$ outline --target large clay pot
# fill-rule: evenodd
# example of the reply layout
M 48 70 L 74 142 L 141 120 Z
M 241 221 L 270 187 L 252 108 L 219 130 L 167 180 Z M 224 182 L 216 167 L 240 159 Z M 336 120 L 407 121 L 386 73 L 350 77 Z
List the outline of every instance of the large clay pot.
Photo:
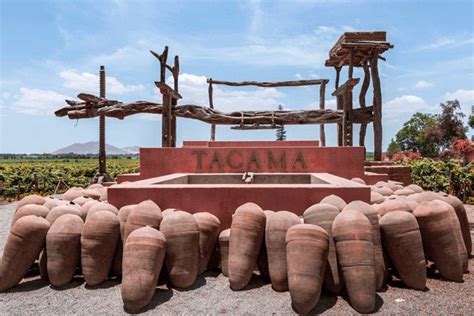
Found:
M 430 191 L 423 191 L 423 192 L 416 194 L 415 200 L 419 203 L 423 202 L 434 201 L 432 200 L 440 199 L 440 195 L 438 193 Z
M 339 213 L 339 210 L 335 206 L 325 203 L 319 203 L 312 206 L 305 210 L 304 215 L 304 223 L 309 224 L 317 225 L 325 229 L 329 236 L 329 246 L 328 261 L 326 265 L 326 270 L 324 275 L 323 288 L 328 291 L 334 294 L 339 294 L 343 287 L 343 281 L 339 271 L 336 250 L 334 240 L 332 237 L 332 225 L 335 218 Z
M 7 239 L 4 249 L 2 259 L 0 263 L 0 293 L 15 286 L 21 281 L 44 247 L 46 235 L 50 225 L 48 221 L 44 218 L 32 215 L 19 218 L 12 227 Z
M 52 225 L 56 219 L 63 215 L 68 214 L 76 215 L 80 217 L 81 217 L 81 212 L 79 206 L 71 204 L 68 204 L 64 205 L 59 205 L 55 207 L 54 207 L 49 211 L 47 217 L 46 215 L 46 220 Z
M 178 209 L 170 208 L 169 208 L 162 211 L 162 217 L 164 217 L 172 213 Z
M 385 197 L 381 194 L 377 192 L 373 191 L 371 191 L 371 195 L 370 200 L 371 204 L 379 204 L 384 202 L 385 201 Z
M 372 239 L 374 247 L 375 272 L 376 278 L 376 290 L 382 289 L 387 271 L 384 260 L 380 231 L 379 220 L 377 210 L 369 204 L 365 202 L 361 201 L 353 201 L 346 206 L 343 211 L 351 210 L 358 211 L 365 215 L 369 220 L 372 226 Z
M 120 223 L 120 230 L 121 240 L 124 241 L 125 225 L 127 221 L 128 217 L 132 210 L 132 209 L 136 207 L 136 204 L 130 204 L 132 205 L 128 205 L 121 207 L 117 215 L 118 218 Z
M 405 201 L 401 199 L 396 198 L 394 199 L 387 199 L 382 203 L 377 205 L 377 211 L 380 216 L 383 216 L 388 213 L 394 211 L 401 211 L 412 212 L 412 210 L 409 205 Z
M 332 195 L 327 196 L 320 201 L 320 203 L 325 203 L 333 205 L 337 207 L 339 211 L 343 211 L 342 210 L 347 204 L 343 199 L 336 195 L 332 194 Z
M 141 227 L 148 226 L 159 230 L 162 219 L 161 209 L 154 202 L 150 200 L 146 200 L 136 205 L 131 211 L 127 218 L 126 225 L 125 223 L 124 240 L 126 241 L 128 235 L 134 230 Z
M 171 282 L 176 288 L 186 288 L 192 286 L 197 277 L 199 264 L 199 229 L 195 218 L 189 213 L 182 211 L 176 211 L 162 219 L 160 229 L 165 235 L 167 242 L 165 262 Z M 133 210 L 127 221 L 127 224 L 133 212 Z
M 122 298 L 125 308 L 134 314 L 149 304 L 154 294 L 166 251 L 166 239 L 163 233 L 153 228 L 146 226 L 135 230 L 129 235 L 124 247 L 123 258 L 123 273 L 121 290 Z
M 100 190 L 103 188 L 100 188 L 96 189 L 86 189 L 83 191 L 83 195 L 90 198 L 95 200 L 99 200 L 101 195 Z
M 63 200 L 72 201 L 77 198 L 81 196 L 83 196 L 84 189 L 79 187 L 70 187 L 62 196 L 62 198 Z
M 206 271 L 210 258 L 212 253 L 215 248 L 217 239 L 220 232 L 221 223 L 219 219 L 211 213 L 205 212 L 199 212 L 192 214 L 195 218 L 198 225 L 199 231 L 199 249 L 200 251 L 198 275 Z
M 394 191 L 389 188 L 390 187 L 382 186 L 376 186 L 372 188 L 371 191 L 376 192 L 382 195 L 383 196 L 388 196 L 392 195 Z
M 258 257 L 257 262 L 258 267 L 260 274 L 260 276 L 264 279 L 268 281 L 270 280 L 270 277 L 268 263 L 268 257 L 266 245 L 265 240 L 265 236 L 262 241 L 262 243 Z M 272 215 L 276 212 L 269 210 L 264 210 L 264 212 L 266 219 L 266 223 L 268 223 L 268 217 Z
M 409 189 L 415 192 L 415 193 L 419 193 L 423 192 L 423 189 L 419 186 L 415 184 L 411 184 L 405 187 L 405 188 Z
M 48 208 L 50 210 L 54 207 L 63 204 L 69 204 L 69 201 L 65 201 L 57 199 L 51 198 L 53 197 L 47 197 L 49 198 L 45 198 L 45 203 L 42 205 Z
M 73 203 L 80 206 L 84 205 L 85 203 L 91 200 L 90 198 L 83 196 L 81 196 L 76 198 L 71 202 Z
M 299 314 L 306 315 L 317 305 L 320 297 L 328 254 L 330 237 L 324 229 L 318 226 L 310 224 L 297 224 L 288 229 L 286 236 L 286 254 L 288 274 L 288 285 L 293 306 Z
M 232 220 L 229 246 L 228 271 L 230 286 L 233 290 L 239 290 L 246 287 L 251 278 L 253 271 L 257 264 L 257 259 L 265 232 L 265 228 L 266 218 L 260 206 L 254 203 L 245 203 L 236 209 Z
M 221 266 L 222 274 L 227 277 L 228 275 L 228 263 L 229 245 L 230 233 L 230 229 L 226 229 L 221 232 L 219 236 L 219 245 L 221 260 Z
M 445 202 L 451 205 L 454 209 L 459 222 L 463 240 L 466 248 L 467 254 L 471 254 L 472 250 L 472 242 L 469 225 L 465 208 L 462 201 L 455 196 L 446 194 L 442 194 L 441 199 Z
M 92 215 L 93 213 L 103 211 L 107 211 L 115 215 L 119 214 L 118 213 L 118 209 L 113 205 L 105 202 L 100 202 L 96 204 L 92 205 L 87 213 L 87 217 Z
M 369 313 L 373 311 L 375 306 L 375 299 L 376 285 L 374 255 L 374 248 L 372 238 L 372 226 L 366 216 L 357 211 L 347 210 L 339 214 L 334 220 L 332 229 L 333 237 L 335 240 L 338 259 L 351 305 L 360 313 Z
M 69 283 L 72 279 L 76 270 L 80 263 L 81 247 L 80 239 L 84 223 L 78 215 L 67 214 L 58 218 L 51 226 L 46 236 L 47 262 L 47 273 L 50 283 L 57 287 L 61 287 Z
M 43 205 L 46 201 L 44 197 L 37 195 L 29 195 L 24 197 L 16 204 L 15 211 L 19 210 L 22 206 L 29 204 L 34 204 Z
M 399 211 L 392 211 L 381 218 L 380 223 L 383 243 L 390 259 L 404 284 L 409 287 L 418 290 L 423 290 L 426 286 L 426 263 L 423 248 L 422 239 L 418 224 L 415 216 L 409 212 Z
M 350 180 L 360 184 L 365 185 L 366 185 L 366 183 L 363 179 L 357 177 L 353 178 Z
M 48 208 L 42 205 L 34 204 L 26 204 L 16 211 L 13 218 L 11 226 L 20 218 L 25 216 L 32 215 L 41 217 L 46 218 L 49 212 Z
M 394 195 L 405 196 L 406 196 L 416 193 L 416 192 L 412 190 L 407 188 L 402 188 L 404 189 L 401 189 L 394 191 Z
M 106 280 L 110 272 L 120 232 L 120 225 L 117 216 L 111 212 L 107 211 L 98 211 L 88 215 L 84 225 L 81 240 L 81 262 L 83 275 L 87 284 L 91 286 L 98 285 Z
M 288 277 L 286 257 L 286 247 L 285 240 L 286 234 L 289 228 L 300 223 L 300 219 L 296 214 L 286 211 L 279 211 L 269 216 L 266 221 L 265 236 L 265 241 L 268 259 L 269 272 L 272 288 L 277 291 L 284 291 L 288 290 Z
M 462 234 L 460 224 L 455 211 L 453 207 L 449 204 L 443 201 L 439 200 L 434 201 L 437 202 L 448 211 L 450 217 L 452 222 L 452 229 L 455 234 L 457 244 L 458 252 L 462 260 L 463 272 L 468 273 L 469 271 L 469 267 L 468 256 L 466 248 L 464 243 Z
M 456 235 L 453 229 L 453 222 L 448 210 L 437 201 L 421 202 L 414 212 L 416 218 L 419 225 L 426 257 L 428 257 L 433 260 L 440 274 L 445 278 L 452 281 L 462 282 L 463 278 L 463 273 L 462 260 L 458 250 Z
M 99 201 L 94 200 L 90 200 L 83 205 L 82 204 L 81 211 L 81 216 L 84 221 L 87 217 L 87 215 L 90 209 L 94 206 L 100 203 Z

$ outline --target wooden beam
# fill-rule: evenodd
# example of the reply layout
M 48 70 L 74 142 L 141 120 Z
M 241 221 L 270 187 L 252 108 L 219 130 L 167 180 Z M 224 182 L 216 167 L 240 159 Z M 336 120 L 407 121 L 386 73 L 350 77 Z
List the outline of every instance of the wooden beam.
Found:
M 212 82 L 213 84 L 212 78 L 210 78 L 206 81 L 209 83 L 208 91 L 209 103 L 209 107 L 212 109 L 214 109 L 213 100 L 213 89 Z M 211 141 L 215 141 L 216 124 L 212 124 L 211 127 L 210 135 L 210 139 Z
M 335 85 L 335 89 L 336 91 L 339 87 L 340 75 L 341 67 L 339 67 L 335 66 L 336 74 Z
M 155 81 L 155 85 L 159 88 L 161 94 L 167 96 L 168 96 L 174 99 L 181 99 L 182 97 L 180 94 L 168 85 L 166 83 L 162 83 L 159 81 Z
M 319 85 L 323 83 L 327 83 L 330 81 L 327 79 L 315 79 L 311 80 L 302 80 L 292 81 L 270 82 L 264 82 L 250 81 L 236 82 L 217 80 L 212 80 L 213 84 L 218 84 L 230 86 L 247 86 L 270 87 L 277 87 L 296 86 L 300 86 Z M 209 84 L 209 79 L 207 81 Z
M 320 95 L 319 106 L 320 110 L 324 110 L 325 108 L 325 97 L 326 83 L 322 83 L 320 86 L 319 97 Z M 324 147 L 326 144 L 325 129 L 324 124 L 321 124 L 319 125 L 320 129 L 320 145 Z
M 379 51 L 375 50 L 372 57 L 370 61 L 370 67 L 372 80 L 373 90 L 373 98 L 374 116 L 373 120 L 374 136 L 374 160 L 379 162 L 382 158 L 382 95 L 381 91 L 380 80 L 378 70 L 378 52 Z
M 344 95 L 342 94 L 344 94 L 346 90 L 352 90 L 355 85 L 357 85 L 360 80 L 360 78 L 352 78 L 354 79 L 349 79 L 341 86 L 335 90 L 332 94 L 332 96 Z
M 359 103 L 361 108 L 366 108 L 366 94 L 370 85 L 370 73 L 367 60 L 366 62 L 365 60 L 363 69 L 364 71 L 364 79 L 361 88 L 359 96 Z M 367 123 L 362 123 L 359 134 L 359 146 L 365 147 L 365 139 L 366 135 Z

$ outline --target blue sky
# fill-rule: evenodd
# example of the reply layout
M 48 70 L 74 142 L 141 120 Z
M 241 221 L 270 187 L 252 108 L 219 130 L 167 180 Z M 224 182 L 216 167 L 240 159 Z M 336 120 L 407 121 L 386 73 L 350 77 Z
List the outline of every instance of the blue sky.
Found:
M 472 1 L 168 1 L 51 1 L 1 0 L 0 5 L 0 60 L 0 151 L 21 153 L 46 152 L 77 142 L 97 140 L 98 119 L 74 121 L 53 116 L 54 110 L 64 105 L 64 98 L 72 99 L 80 92 L 98 93 L 98 67 L 105 64 L 108 76 L 108 97 L 125 101 L 142 100 L 160 100 L 153 82 L 159 78 L 158 63 L 147 50 L 161 51 L 166 44 L 170 47 L 170 56 L 179 55 L 181 67 L 181 93 L 184 98 L 180 103 L 208 104 L 206 78 L 241 81 L 246 80 L 269 81 L 320 78 L 330 79 L 327 95 L 333 90 L 335 74 L 333 68 L 323 67 L 328 51 L 344 31 L 387 31 L 388 40 L 396 47 L 385 54 L 387 61 L 380 64 L 383 98 L 384 149 L 406 120 L 416 111 L 438 113 L 440 102 L 456 98 L 461 101 L 464 113 L 469 114 L 474 101 L 474 9 Z M 315 88 L 268 89 L 250 88 L 231 89 L 220 87 L 215 90 L 215 107 L 224 111 L 260 109 L 276 109 L 278 103 L 289 109 L 307 109 L 317 107 L 318 94 Z M 161 116 L 140 115 L 123 120 L 107 119 L 107 143 L 117 146 L 161 146 Z M 178 144 L 185 140 L 204 140 L 209 138 L 209 125 L 192 120 L 178 119 Z M 274 139 L 274 131 L 234 131 L 227 127 L 218 127 L 217 140 Z M 287 139 L 319 139 L 318 126 L 287 127 Z M 335 127 L 329 126 L 326 138 L 330 145 L 336 142 Z M 372 150 L 372 128 L 370 124 L 367 142 L 368 151 Z M 327 107 L 335 107 L 335 101 L 328 96 Z M 355 77 L 361 76 L 361 70 L 356 69 Z M 341 79 L 346 79 L 347 69 Z

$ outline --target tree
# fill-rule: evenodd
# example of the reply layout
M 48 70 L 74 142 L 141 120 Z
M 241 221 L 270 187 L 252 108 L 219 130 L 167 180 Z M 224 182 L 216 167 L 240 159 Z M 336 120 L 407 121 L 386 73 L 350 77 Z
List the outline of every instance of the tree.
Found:
M 446 149 L 450 148 L 454 141 L 467 138 L 466 134 L 467 130 L 463 123 L 463 119 L 465 116 L 465 114 L 457 110 L 461 110 L 460 104 L 458 100 L 448 101 L 445 104 L 441 102 L 440 106 L 443 112 L 438 116 L 438 123 L 441 134 L 440 144 L 441 148 Z
M 470 115 L 468 121 L 469 127 L 472 129 L 474 129 L 474 115 Z
M 276 129 L 276 140 L 278 141 L 282 141 L 286 140 L 286 131 L 283 124 Z M 278 105 L 278 110 L 280 111 L 284 110 L 283 109 L 282 105 Z
M 396 134 L 395 141 L 402 151 L 406 151 L 410 150 L 419 152 L 424 156 L 433 157 L 437 155 L 440 149 L 439 142 L 440 133 L 439 131 L 437 117 L 436 115 L 428 114 L 417 112 L 406 122 L 404 124 L 401 130 Z
M 401 151 L 401 149 L 397 142 L 392 138 L 390 144 L 388 145 L 387 152 L 386 151 L 387 156 L 391 159 L 394 153 Z

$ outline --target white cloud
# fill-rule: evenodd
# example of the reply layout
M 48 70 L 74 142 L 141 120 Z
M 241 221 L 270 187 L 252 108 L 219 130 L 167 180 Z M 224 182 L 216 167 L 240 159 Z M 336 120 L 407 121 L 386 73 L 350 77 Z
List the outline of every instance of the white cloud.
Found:
M 283 98 L 285 94 L 274 88 L 257 88 L 249 87 L 248 90 L 242 88 L 236 89 L 228 88 L 224 89 L 222 85 L 213 85 L 213 101 L 215 109 L 225 112 L 230 112 L 244 110 L 265 110 L 274 109 L 280 104 L 284 105 Z M 179 77 L 179 92 L 183 97 L 178 104 L 192 104 L 204 106 L 209 106 L 207 77 L 185 73 L 181 73 Z M 167 83 L 172 86 L 172 78 L 168 77 Z
M 428 88 L 433 87 L 433 83 L 427 81 L 421 80 L 419 81 L 415 84 L 416 89 L 417 88 L 421 88 L 420 89 L 424 88 Z
M 46 115 L 51 116 L 54 111 L 65 105 L 65 99 L 70 99 L 68 96 L 62 95 L 50 90 L 32 89 L 22 87 L 24 88 L 20 88 L 20 94 L 15 96 L 12 109 L 17 112 L 26 114 L 35 115 Z
M 470 103 L 474 104 L 474 90 L 466 90 L 460 89 L 454 92 L 449 92 L 445 94 L 445 98 L 448 100 L 452 100 L 456 99 L 461 103 Z
M 301 80 L 303 79 L 303 76 L 301 74 L 297 73 L 294 75 L 296 79 Z
M 383 118 L 389 120 L 405 121 L 409 117 L 416 112 L 424 112 L 431 111 L 430 105 L 422 98 L 417 96 L 411 95 L 402 95 L 404 96 L 397 97 L 387 102 L 384 102 L 382 106 L 383 108 Z
M 439 38 L 427 45 L 420 46 L 415 49 L 415 51 L 433 50 L 434 49 L 443 48 L 447 47 L 452 48 L 460 47 L 466 45 L 472 45 L 474 42 L 474 37 L 470 34 L 464 34 L 466 35 L 459 36 L 445 37 Z
M 445 99 L 448 100 L 452 100 L 457 99 L 460 103 L 462 112 L 467 116 L 473 114 L 474 102 L 474 90 L 470 90 L 458 89 L 457 91 L 453 92 L 449 92 L 445 94 Z
M 77 92 L 87 92 L 98 95 L 99 85 L 99 77 L 98 75 L 85 72 L 80 73 L 73 70 L 65 70 L 60 72 L 60 77 L 65 80 L 63 86 L 66 88 L 77 90 Z M 113 94 L 124 94 L 144 90 L 144 86 L 142 84 L 134 85 L 128 85 L 124 84 L 114 77 L 106 76 L 106 82 L 107 92 Z

